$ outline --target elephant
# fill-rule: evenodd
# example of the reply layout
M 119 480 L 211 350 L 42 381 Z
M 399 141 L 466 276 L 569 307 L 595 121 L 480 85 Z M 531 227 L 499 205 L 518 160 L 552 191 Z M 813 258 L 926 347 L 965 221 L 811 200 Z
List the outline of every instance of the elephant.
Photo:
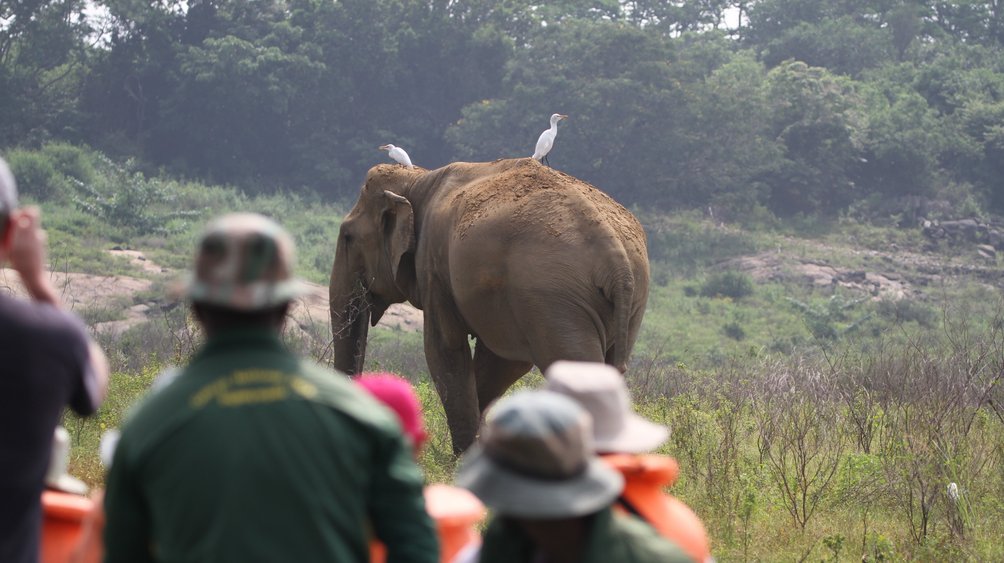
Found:
M 368 325 L 375 326 L 391 304 L 407 301 L 424 312 L 424 351 L 429 371 L 445 410 L 454 452 L 459 454 L 474 442 L 486 407 L 535 366 L 543 372 L 554 360 L 602 361 L 625 371 L 645 310 L 650 277 L 645 232 L 636 217 L 596 187 L 525 157 L 484 163 L 455 162 L 433 171 L 384 163 L 370 168 L 357 200 L 340 225 L 329 289 L 335 369 L 350 375 L 363 371 Z

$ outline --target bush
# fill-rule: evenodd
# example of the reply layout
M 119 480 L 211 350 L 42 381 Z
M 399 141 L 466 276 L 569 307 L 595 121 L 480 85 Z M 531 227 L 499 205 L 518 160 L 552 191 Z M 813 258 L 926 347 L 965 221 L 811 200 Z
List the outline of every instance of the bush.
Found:
M 67 202 L 75 191 L 75 183 L 89 183 L 95 179 L 96 172 L 92 162 L 94 157 L 85 149 L 65 143 L 49 143 L 37 151 L 21 149 L 15 149 L 9 152 L 6 157 L 18 184 L 19 192 L 39 202 Z
M 16 149 L 7 154 L 6 158 L 17 182 L 19 193 L 24 196 L 28 196 L 40 202 L 65 199 L 67 192 L 71 189 L 65 176 L 59 173 L 52 159 L 41 153 Z
M 740 272 L 732 271 L 727 271 L 722 273 L 714 274 L 707 279 L 702 285 L 700 291 L 700 295 L 707 297 L 727 297 L 736 300 L 753 294 L 753 282 L 749 275 Z
M 747 336 L 741 324 L 736 321 L 731 321 L 723 325 L 723 331 L 726 336 L 737 341 L 742 341 Z
M 58 172 L 63 175 L 85 183 L 92 182 L 95 178 L 96 172 L 93 163 L 94 156 L 86 149 L 66 143 L 50 143 L 41 148 L 41 152 L 53 165 Z
M 202 211 L 178 209 L 177 194 L 169 189 L 175 185 L 156 177 L 148 178 L 137 170 L 134 162 L 128 161 L 122 167 L 105 159 L 106 173 L 93 185 L 82 182 L 76 182 L 84 196 L 76 198 L 77 206 L 85 212 L 102 219 L 111 225 L 137 233 L 164 235 L 181 233 L 189 228 L 188 219 L 199 217 Z
M 899 323 L 908 322 L 912 321 L 925 328 L 932 328 L 938 319 L 938 315 L 933 308 L 921 302 L 907 299 L 901 299 L 899 300 L 883 300 L 878 302 L 877 307 L 878 314 L 882 317 L 892 322 Z
M 675 275 L 691 275 L 699 268 L 715 264 L 727 259 L 756 252 L 757 244 L 750 234 L 739 229 L 717 225 L 704 219 L 679 215 L 671 216 L 643 214 L 639 217 L 643 224 L 647 236 L 649 257 L 651 261 L 665 262 L 672 265 Z

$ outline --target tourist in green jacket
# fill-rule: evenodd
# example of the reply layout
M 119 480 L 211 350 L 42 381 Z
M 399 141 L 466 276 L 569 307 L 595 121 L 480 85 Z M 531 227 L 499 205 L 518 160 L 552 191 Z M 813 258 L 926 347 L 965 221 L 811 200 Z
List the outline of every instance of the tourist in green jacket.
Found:
M 622 475 L 607 466 L 593 453 L 591 419 L 589 413 L 568 397 L 549 391 L 524 391 L 503 399 L 491 410 L 480 440 L 465 456 L 457 477 L 458 484 L 471 490 L 495 513 L 484 535 L 480 553 L 473 551 L 459 555 L 457 561 L 489 563 L 670 563 L 692 561 L 681 549 L 661 536 L 650 526 L 633 517 L 612 512 L 611 506 L 623 488 Z
M 151 395 L 124 426 L 107 480 L 105 544 L 107 562 L 220 562 L 285 561 L 366 562 L 369 557 L 368 542 L 372 533 L 388 547 L 388 562 L 437 562 L 438 549 L 434 526 L 423 505 L 422 477 L 392 413 L 346 378 L 292 353 L 280 342 L 281 327 L 292 299 L 302 293 L 302 284 L 292 277 L 293 242 L 281 226 L 257 214 L 232 214 L 210 223 L 199 244 L 193 275 L 183 287 L 195 318 L 206 334 L 206 343 L 174 379 Z

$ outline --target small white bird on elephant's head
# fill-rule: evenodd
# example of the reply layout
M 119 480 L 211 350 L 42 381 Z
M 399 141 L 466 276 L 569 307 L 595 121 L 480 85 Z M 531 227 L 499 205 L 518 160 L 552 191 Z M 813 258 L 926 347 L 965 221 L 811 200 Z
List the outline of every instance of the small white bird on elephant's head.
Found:
M 550 117 L 550 128 L 542 132 L 539 137 L 536 144 L 535 151 L 532 158 L 547 164 L 549 167 L 549 162 L 547 156 L 553 146 L 554 141 L 557 133 L 557 122 L 569 116 L 556 113 Z
M 409 156 L 405 150 L 392 144 L 380 145 L 379 149 L 388 151 L 388 155 L 396 162 L 410 168 L 414 167 Z

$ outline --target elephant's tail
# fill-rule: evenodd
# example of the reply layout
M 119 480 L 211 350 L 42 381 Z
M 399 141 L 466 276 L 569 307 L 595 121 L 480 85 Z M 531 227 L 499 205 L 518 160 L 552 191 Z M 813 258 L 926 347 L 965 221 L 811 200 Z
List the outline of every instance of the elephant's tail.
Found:
M 606 363 L 612 365 L 624 373 L 627 369 L 627 365 L 631 344 L 630 332 L 632 308 L 634 302 L 635 280 L 631 269 L 625 266 L 615 269 L 608 277 L 607 283 L 603 289 L 604 293 L 612 303 L 614 324 L 612 332 L 614 339 L 613 346 L 607 354 Z

